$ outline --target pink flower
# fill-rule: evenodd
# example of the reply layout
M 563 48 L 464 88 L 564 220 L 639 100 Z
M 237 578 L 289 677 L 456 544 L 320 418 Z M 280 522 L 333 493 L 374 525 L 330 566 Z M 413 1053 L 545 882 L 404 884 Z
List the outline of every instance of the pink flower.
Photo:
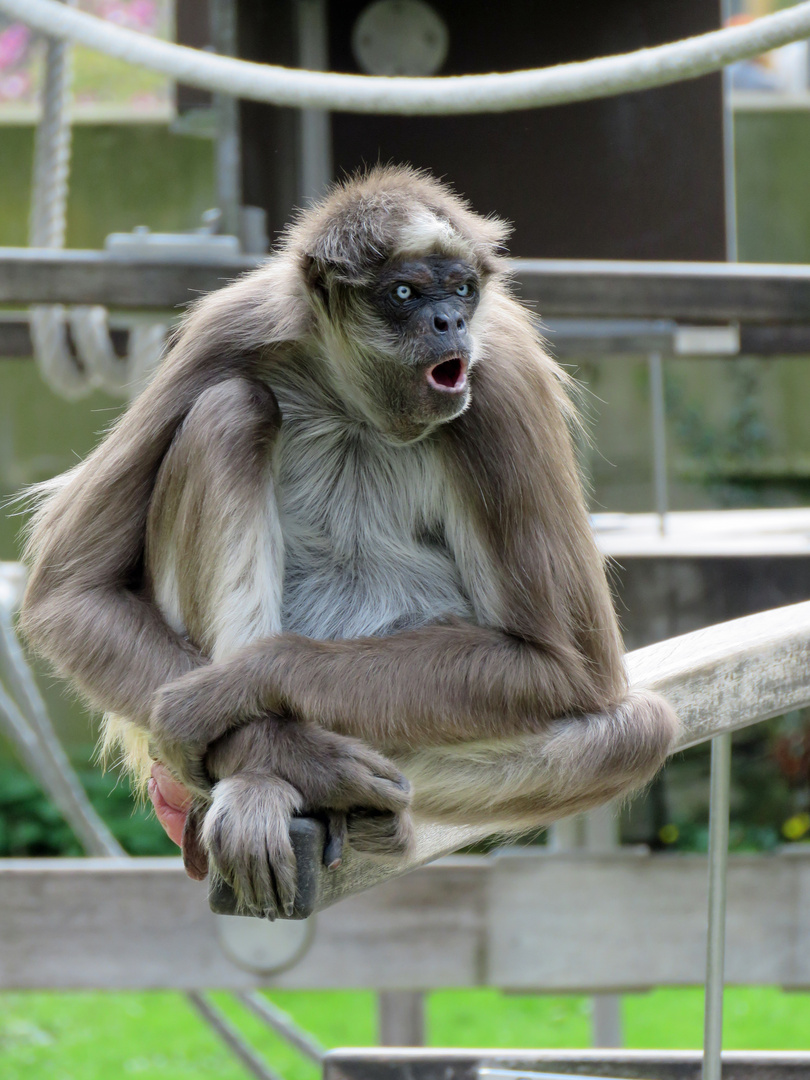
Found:
M 28 91 L 31 85 L 31 81 L 27 73 L 14 73 L 0 79 L 0 100 L 13 101 L 21 99 Z
M 30 30 L 22 24 L 12 24 L 0 33 L 0 70 L 7 68 L 16 63 L 23 57 L 30 41 Z

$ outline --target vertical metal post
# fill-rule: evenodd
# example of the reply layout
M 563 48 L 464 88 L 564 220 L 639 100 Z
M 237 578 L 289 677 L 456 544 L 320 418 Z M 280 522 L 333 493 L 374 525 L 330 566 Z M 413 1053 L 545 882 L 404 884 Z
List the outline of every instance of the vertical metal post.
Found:
M 703 1080 L 721 1080 L 726 897 L 732 743 L 730 733 L 713 739 L 711 750 L 710 822 L 709 834 L 709 907 L 704 1026 Z M 728 261 L 736 262 L 738 258 L 734 126 L 730 100 L 731 78 L 730 68 L 724 68 L 723 74 L 724 191 L 725 199 L 726 251 Z M 721 16 L 724 26 L 732 13 L 732 0 L 721 0 Z
M 423 1046 L 425 1042 L 425 1010 L 424 993 L 420 991 L 381 991 L 378 995 L 378 1036 L 380 1046 Z
M 728 844 L 731 767 L 731 734 L 725 734 L 713 739 L 711 750 L 711 770 L 709 844 L 709 897 L 704 1032 L 703 1080 L 721 1080 L 726 898 L 726 879 Z
M 729 262 L 738 262 L 736 181 L 735 164 L 735 143 L 733 110 L 731 103 L 731 71 L 729 67 L 725 67 L 722 74 L 723 82 L 723 142 L 724 164 L 724 189 L 726 236 L 726 257 Z M 721 0 L 721 15 L 723 26 L 727 24 L 733 12 L 732 0 Z
M 620 994 L 602 993 L 593 995 L 591 1003 L 591 1039 L 593 1047 L 608 1048 L 620 1048 L 624 1046 L 622 1015 L 622 998 Z M 609 803 L 591 810 L 584 815 L 585 848 L 590 852 L 596 853 L 613 851 L 620 846 L 619 823 L 616 803 Z
M 662 356 L 659 351 L 648 355 L 648 361 L 651 407 L 654 494 L 655 508 L 659 516 L 659 528 L 662 536 L 666 534 L 667 527 L 668 499 L 665 392 L 664 385 Z
M 322 196 L 332 179 L 333 168 L 330 112 L 324 110 L 304 109 L 300 111 L 300 130 L 299 167 L 300 199 L 316 199 Z M 297 0 L 296 9 L 299 63 L 303 69 L 315 71 L 329 70 L 327 0 Z
M 240 144 L 238 102 L 233 96 L 215 92 L 213 96 L 213 105 L 216 122 L 215 155 L 216 188 L 218 205 L 221 215 L 221 231 L 229 235 L 241 236 L 240 208 L 241 204 L 241 148 Z M 212 42 L 217 54 L 231 56 L 236 55 L 236 17 L 235 0 L 209 0 Z

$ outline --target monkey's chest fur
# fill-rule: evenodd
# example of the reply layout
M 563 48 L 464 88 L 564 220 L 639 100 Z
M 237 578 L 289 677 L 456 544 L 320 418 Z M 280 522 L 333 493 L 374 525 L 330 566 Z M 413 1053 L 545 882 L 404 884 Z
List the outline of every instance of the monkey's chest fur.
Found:
M 442 536 L 447 494 L 436 454 L 429 440 L 406 446 L 392 446 L 367 425 L 352 422 L 312 403 L 278 392 L 284 420 L 278 449 L 276 495 L 284 549 L 282 629 L 318 638 L 336 638 L 386 634 L 398 629 L 424 625 L 446 615 L 471 616 L 472 607 L 462 588 L 459 572 Z

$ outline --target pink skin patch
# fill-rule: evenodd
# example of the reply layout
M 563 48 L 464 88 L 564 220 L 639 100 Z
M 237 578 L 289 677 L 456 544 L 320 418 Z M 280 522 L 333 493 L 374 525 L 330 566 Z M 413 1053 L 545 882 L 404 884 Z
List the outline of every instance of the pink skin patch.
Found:
M 171 774 L 165 766 L 156 762 L 152 764 L 151 777 L 148 783 L 148 794 L 156 813 L 158 820 L 170 838 L 178 847 L 182 846 L 183 831 L 187 814 L 191 801 L 191 794 Z
M 467 363 L 461 356 L 452 356 L 431 368 L 427 374 L 427 381 L 432 388 L 444 393 L 457 394 L 463 392 L 467 383 Z

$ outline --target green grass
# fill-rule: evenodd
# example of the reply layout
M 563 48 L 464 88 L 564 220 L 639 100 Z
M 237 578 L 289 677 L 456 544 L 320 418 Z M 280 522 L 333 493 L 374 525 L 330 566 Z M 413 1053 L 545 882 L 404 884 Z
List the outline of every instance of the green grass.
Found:
M 248 1075 L 201 1022 L 181 994 L 163 992 L 118 994 L 38 993 L 0 994 L 0 1075 L 6 1080 L 106 1080 L 113 1076 L 146 1076 L 151 1080 L 243 1080 Z M 581 1048 L 589 1045 L 589 1001 L 582 997 L 506 996 L 490 990 L 457 990 L 432 993 L 428 1001 L 430 1045 L 505 1048 Z M 730 1049 L 810 1050 L 810 994 L 786 994 L 775 988 L 731 988 L 725 995 L 725 1046 Z M 701 1044 L 703 995 L 700 989 L 666 990 L 624 997 L 624 1023 L 627 1046 L 638 1048 L 695 1048 Z M 375 1003 L 370 992 L 272 992 L 271 999 L 328 1047 L 374 1045 Z M 318 1072 L 224 994 L 215 994 L 215 1000 L 286 1080 L 317 1080 Z

